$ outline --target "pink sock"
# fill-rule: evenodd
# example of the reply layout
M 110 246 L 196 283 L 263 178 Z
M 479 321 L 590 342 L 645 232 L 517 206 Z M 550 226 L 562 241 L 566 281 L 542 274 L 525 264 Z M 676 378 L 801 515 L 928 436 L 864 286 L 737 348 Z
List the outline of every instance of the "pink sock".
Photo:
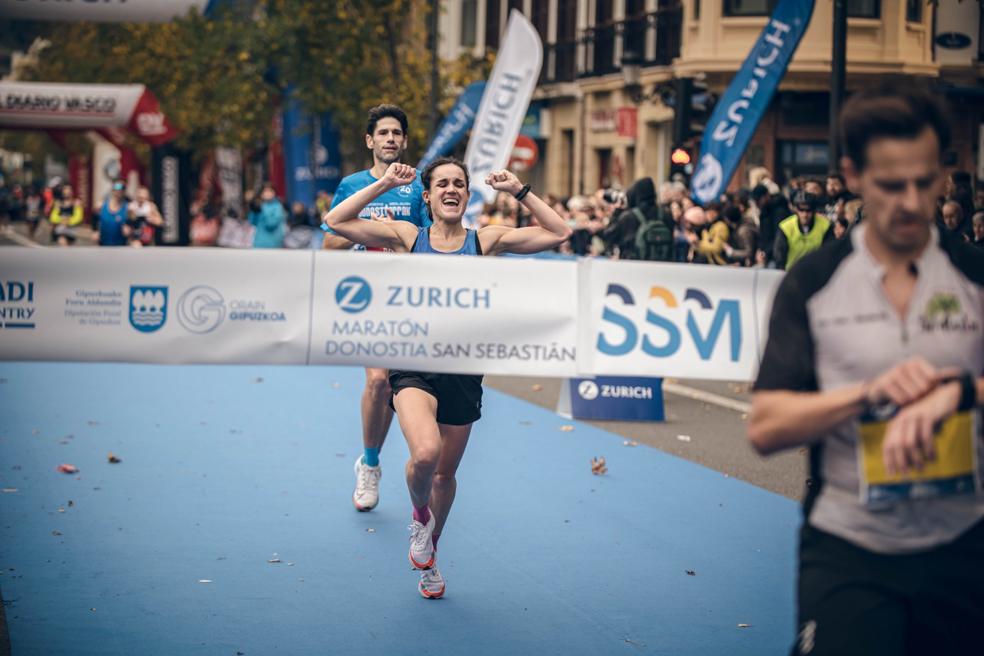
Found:
M 413 508 L 413 518 L 420 523 L 425 525 L 429 522 L 431 515 L 429 509 L 426 505 L 419 508 L 415 506 Z
M 440 538 L 440 534 L 439 533 L 435 533 L 433 534 L 432 535 L 432 542 L 435 549 L 436 550 L 439 538 Z

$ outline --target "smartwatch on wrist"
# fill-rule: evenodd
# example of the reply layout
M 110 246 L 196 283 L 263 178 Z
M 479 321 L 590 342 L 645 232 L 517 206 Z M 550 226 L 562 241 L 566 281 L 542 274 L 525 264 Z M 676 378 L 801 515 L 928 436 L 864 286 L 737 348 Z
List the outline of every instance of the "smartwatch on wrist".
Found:
M 973 375 L 970 371 L 963 371 L 961 374 L 945 378 L 940 381 L 940 384 L 947 384 L 953 382 L 959 382 L 961 389 L 960 399 L 956 411 L 961 412 L 972 410 L 976 405 L 977 390 L 976 389 L 976 381 Z

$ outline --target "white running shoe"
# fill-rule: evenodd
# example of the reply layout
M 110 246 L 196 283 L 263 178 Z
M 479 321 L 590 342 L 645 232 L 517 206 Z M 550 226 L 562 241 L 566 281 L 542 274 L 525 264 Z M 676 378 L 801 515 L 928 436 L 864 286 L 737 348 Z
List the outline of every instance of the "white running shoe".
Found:
M 363 456 L 360 456 L 355 463 L 354 469 L 356 477 L 356 486 L 353 495 L 353 503 L 356 509 L 361 512 L 369 511 L 377 506 L 379 498 L 379 482 L 381 475 L 381 466 L 373 467 L 363 464 Z
M 422 596 L 429 599 L 437 599 L 443 596 L 445 589 L 445 582 L 437 567 L 433 567 L 422 571 L 418 588 L 419 591 Z
M 414 568 L 425 570 L 431 568 L 434 564 L 435 551 L 432 536 L 435 525 L 435 519 L 432 513 L 426 525 L 414 519 L 409 527 L 411 533 L 410 538 L 409 560 Z

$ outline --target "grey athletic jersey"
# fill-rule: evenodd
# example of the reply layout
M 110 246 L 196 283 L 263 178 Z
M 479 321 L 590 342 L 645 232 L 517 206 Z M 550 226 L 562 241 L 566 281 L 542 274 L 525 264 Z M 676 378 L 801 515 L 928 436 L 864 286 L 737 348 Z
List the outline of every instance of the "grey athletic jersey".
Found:
M 864 245 L 865 226 L 861 224 L 847 238 L 829 244 L 798 262 L 785 277 L 774 300 L 768 341 L 755 389 L 762 390 L 826 391 L 869 380 L 910 357 L 921 356 L 938 368 L 959 367 L 981 377 L 984 367 L 984 256 L 972 247 L 933 229 L 930 243 L 916 264 L 917 280 L 906 318 L 900 318 L 882 291 L 883 270 Z M 905 553 L 925 550 L 951 541 L 984 517 L 984 495 L 978 482 L 984 477 L 984 440 L 979 407 L 972 435 L 973 468 L 977 473 L 969 492 L 931 498 L 906 498 L 878 504 L 863 497 L 862 468 L 858 454 L 859 420 L 850 420 L 823 435 L 811 449 L 811 486 L 805 503 L 806 519 L 812 526 L 879 553 Z

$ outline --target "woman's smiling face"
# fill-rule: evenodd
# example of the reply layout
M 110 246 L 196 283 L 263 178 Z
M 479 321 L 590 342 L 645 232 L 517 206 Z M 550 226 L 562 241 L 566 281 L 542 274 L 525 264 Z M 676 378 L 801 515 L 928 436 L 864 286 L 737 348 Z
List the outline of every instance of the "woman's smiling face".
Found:
M 460 220 L 464 213 L 469 197 L 468 184 L 464 170 L 458 165 L 449 163 L 438 166 L 432 171 L 429 189 L 424 191 L 424 199 L 429 207 L 433 219 L 449 221 Z

